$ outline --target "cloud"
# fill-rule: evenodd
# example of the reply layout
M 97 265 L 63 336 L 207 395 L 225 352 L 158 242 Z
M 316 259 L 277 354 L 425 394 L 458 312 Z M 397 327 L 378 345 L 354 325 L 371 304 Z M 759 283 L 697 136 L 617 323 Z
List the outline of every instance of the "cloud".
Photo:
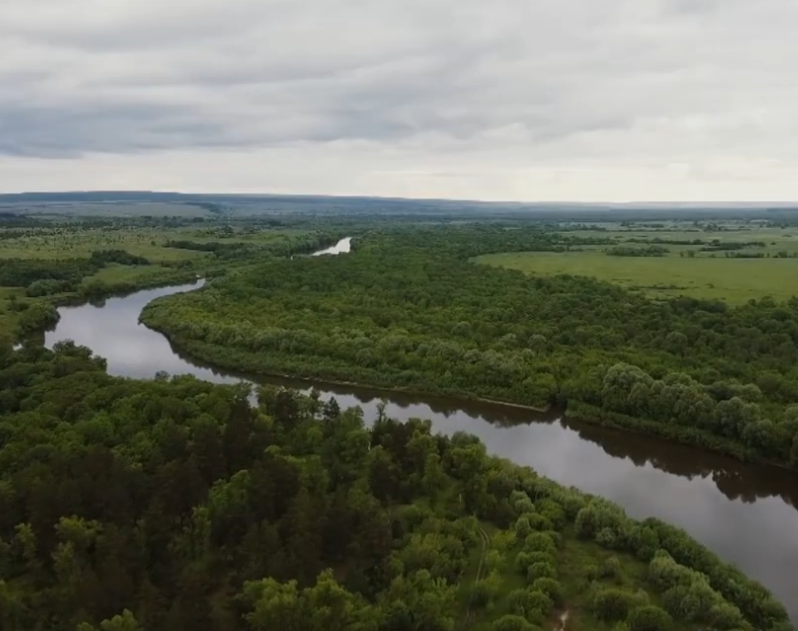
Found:
M 98 164 L 118 163 L 136 189 L 163 182 L 167 188 L 282 191 L 495 198 L 625 199 L 644 193 L 653 198 L 798 197 L 798 187 L 787 174 L 798 166 L 798 149 L 785 141 L 798 131 L 798 93 L 793 62 L 798 49 L 791 32 L 798 10 L 793 0 L 606 0 L 518 1 L 388 0 L 227 0 L 4 0 L 0 7 L 0 187 L 10 191 L 25 188 L 104 188 L 106 183 L 95 180 Z M 207 179 L 213 164 L 236 172 Z M 170 165 L 173 186 L 163 181 L 163 166 Z M 295 162 L 305 166 L 302 176 L 289 170 Z

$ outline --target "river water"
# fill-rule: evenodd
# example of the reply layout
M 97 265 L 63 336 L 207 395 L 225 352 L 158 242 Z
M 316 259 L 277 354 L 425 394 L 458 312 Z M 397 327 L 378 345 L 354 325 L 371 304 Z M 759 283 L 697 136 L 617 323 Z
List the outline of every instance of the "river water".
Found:
M 686 529 L 693 537 L 767 586 L 787 606 L 794 623 L 798 618 L 798 475 L 776 468 L 745 464 L 720 455 L 635 434 L 612 431 L 506 406 L 300 381 L 248 377 L 257 383 L 275 383 L 306 391 L 313 384 L 325 399 L 334 396 L 342 407 L 361 406 L 368 422 L 377 417 L 377 405 L 384 399 L 387 414 L 397 419 L 430 418 L 436 431 L 450 433 L 461 430 L 477 435 L 492 453 L 532 468 L 557 482 L 608 498 L 623 506 L 633 518 L 657 517 Z M 126 297 L 111 298 L 101 303 L 59 309 L 61 318 L 55 330 L 46 334 L 46 346 L 68 338 L 106 358 L 110 374 L 139 378 L 152 378 L 158 370 L 176 374 L 190 373 L 212 382 L 235 383 L 246 377 L 199 364 L 181 355 L 164 337 L 137 322 L 143 307 L 155 298 L 201 287 L 202 280 L 196 284 L 142 291 Z M 349 251 L 349 240 L 338 251 Z
M 351 252 L 351 237 L 348 237 L 341 240 L 331 247 L 313 253 L 311 256 L 336 255 Z

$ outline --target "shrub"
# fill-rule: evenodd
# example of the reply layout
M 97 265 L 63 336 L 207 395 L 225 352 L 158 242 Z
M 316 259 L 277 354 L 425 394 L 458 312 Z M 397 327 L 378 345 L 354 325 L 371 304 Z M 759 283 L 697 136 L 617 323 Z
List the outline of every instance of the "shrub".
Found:
M 517 520 L 515 524 L 515 534 L 518 539 L 524 539 L 532 532 L 532 528 L 530 524 L 529 518 L 526 514 Z
M 557 571 L 551 563 L 545 563 L 537 562 L 539 563 L 534 563 L 527 569 L 527 580 L 531 583 L 540 578 L 551 578 L 553 579 L 557 577 Z
M 528 621 L 533 623 L 540 624 L 550 612 L 554 605 L 553 601 L 543 592 L 526 589 L 517 589 L 510 593 L 508 597 L 509 606 L 511 613 L 522 616 Z
M 523 617 L 515 615 L 506 615 L 493 623 L 492 631 L 537 631 L 538 627 L 534 626 Z
M 618 589 L 604 589 L 595 593 L 592 599 L 591 605 L 591 609 L 599 619 L 607 621 L 620 621 L 626 619 L 634 602 L 634 595 Z
M 616 546 L 617 540 L 615 532 L 609 528 L 602 528 L 597 534 L 595 538 L 596 543 L 597 543 L 604 548 L 612 549 Z
M 489 586 L 483 580 L 471 585 L 469 603 L 476 608 L 483 608 L 487 606 L 491 599 L 491 591 Z
M 537 579 L 532 583 L 531 588 L 534 591 L 539 591 L 549 596 L 556 606 L 562 605 L 564 601 L 564 594 L 563 589 L 560 583 L 552 578 L 545 577 Z
M 531 553 L 525 552 L 522 551 L 516 555 L 515 562 L 515 566 L 518 572 L 522 574 L 526 574 L 529 568 L 533 562 L 531 557 Z
M 561 533 L 552 530 L 548 530 L 545 534 L 549 536 L 554 544 L 556 549 L 561 549 L 563 545 L 563 539 Z
M 744 626 L 745 622 L 740 610 L 735 606 L 726 602 L 714 605 L 711 609 L 708 616 L 710 623 L 720 628 L 727 629 L 735 628 Z
M 531 530 L 542 532 L 551 530 L 553 526 L 551 521 L 542 515 L 538 514 L 526 514 Z
M 564 510 L 561 505 L 550 499 L 545 499 L 538 502 L 537 506 L 539 514 L 550 521 L 554 530 L 562 530 L 566 523 L 566 515 Z
M 556 556 L 557 547 L 553 539 L 548 533 L 535 532 L 527 536 L 524 542 L 524 551 L 529 552 L 546 552 Z
M 630 631 L 670 631 L 672 627 L 672 619 L 669 614 L 659 607 L 653 606 L 647 606 L 634 609 L 629 615 L 627 621 L 629 625 Z
M 621 574 L 621 564 L 617 557 L 613 556 L 606 559 L 602 565 L 601 570 L 601 576 L 607 578 L 618 578 Z

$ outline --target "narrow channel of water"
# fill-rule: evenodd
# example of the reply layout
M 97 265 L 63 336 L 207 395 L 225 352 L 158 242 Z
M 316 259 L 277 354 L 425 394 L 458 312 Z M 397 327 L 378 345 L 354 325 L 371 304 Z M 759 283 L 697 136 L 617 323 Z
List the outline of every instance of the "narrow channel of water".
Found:
M 307 391 L 313 384 L 324 398 L 335 397 L 342 408 L 360 405 L 369 421 L 377 417 L 377 405 L 385 399 L 389 416 L 404 420 L 415 417 L 430 419 L 436 431 L 449 434 L 462 430 L 479 436 L 490 452 L 527 466 L 562 484 L 606 497 L 622 505 L 633 518 L 655 516 L 685 528 L 696 539 L 770 588 L 787 607 L 795 622 L 798 616 L 798 475 L 775 468 L 745 464 L 724 456 L 639 435 L 613 431 L 500 405 L 383 392 L 378 390 L 303 381 L 249 377 L 254 382 L 279 384 Z M 190 373 L 212 382 L 235 383 L 246 377 L 195 363 L 180 355 L 161 334 L 151 331 L 137 321 L 144 306 L 157 297 L 198 289 L 202 283 L 143 291 L 123 298 L 112 298 L 100 304 L 59 308 L 61 318 L 55 330 L 46 334 L 46 346 L 69 338 L 107 359 L 110 374 L 151 379 L 159 370 L 175 374 Z

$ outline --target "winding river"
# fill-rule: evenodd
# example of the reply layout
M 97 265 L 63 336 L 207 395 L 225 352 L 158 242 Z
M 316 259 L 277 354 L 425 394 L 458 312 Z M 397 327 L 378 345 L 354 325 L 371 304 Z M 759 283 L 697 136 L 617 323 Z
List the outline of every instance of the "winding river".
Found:
M 163 336 L 138 323 L 142 308 L 154 298 L 200 288 L 202 280 L 196 284 L 142 291 L 126 297 L 111 298 L 101 303 L 59 309 L 61 318 L 55 330 L 46 334 L 46 346 L 69 338 L 106 358 L 110 374 L 139 378 L 152 378 L 158 370 L 174 374 L 190 373 L 212 382 L 233 383 L 245 378 L 260 383 L 276 383 L 306 391 L 313 384 L 324 398 L 335 397 L 342 408 L 360 405 L 369 421 L 377 417 L 377 404 L 385 399 L 389 416 L 405 420 L 413 417 L 430 419 L 438 432 L 451 433 L 461 430 L 478 435 L 491 452 L 532 468 L 557 482 L 612 499 L 637 518 L 655 516 L 682 527 L 703 544 L 766 585 L 787 606 L 794 623 L 798 618 L 798 475 L 776 468 L 745 464 L 717 454 L 640 435 L 618 432 L 500 405 L 401 394 L 362 388 L 278 379 L 253 378 L 205 367 L 181 355 Z M 349 252 L 350 241 L 346 240 L 318 254 Z

